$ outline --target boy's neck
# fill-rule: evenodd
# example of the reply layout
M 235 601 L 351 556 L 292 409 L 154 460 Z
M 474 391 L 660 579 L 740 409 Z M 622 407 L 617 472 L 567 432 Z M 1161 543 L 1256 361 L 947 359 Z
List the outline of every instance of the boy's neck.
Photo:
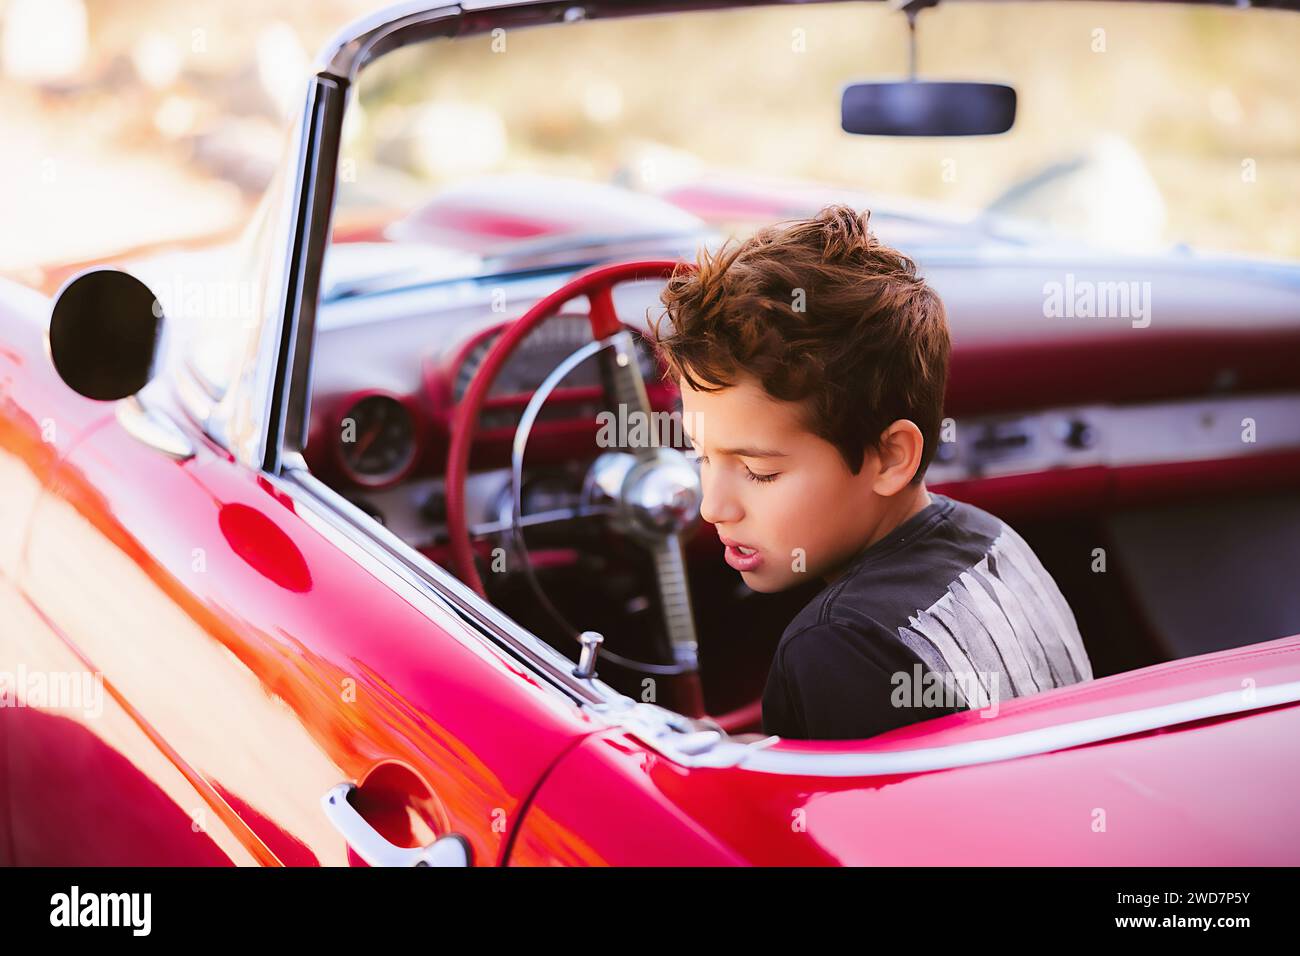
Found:
M 823 575 L 825 581 L 829 585 L 839 578 L 856 557 L 926 508 L 933 501 L 923 481 L 916 486 L 907 488 L 891 499 L 884 515 L 872 531 L 870 536 L 853 555 L 832 570 Z

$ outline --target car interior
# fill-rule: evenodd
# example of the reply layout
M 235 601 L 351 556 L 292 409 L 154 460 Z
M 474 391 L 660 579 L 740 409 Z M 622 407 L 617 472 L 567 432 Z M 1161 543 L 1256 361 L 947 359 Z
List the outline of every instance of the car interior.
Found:
M 339 184 L 355 200 L 416 169 L 441 185 L 403 194 L 414 202 L 339 204 L 317 321 L 306 459 L 311 472 L 442 568 L 458 573 L 448 519 L 447 468 L 455 415 L 498 337 L 534 304 L 583 271 L 608 263 L 692 259 L 700 246 L 781 219 L 809 216 L 833 199 L 872 209 L 872 230 L 915 259 L 945 302 L 953 343 L 944 434 L 926 479 L 929 488 L 986 509 L 1014 526 L 1042 560 L 1071 605 L 1098 677 L 1300 632 L 1300 310 L 1300 290 L 1286 262 L 1172 252 L 1151 211 L 1165 206 L 1138 150 L 1104 135 L 1124 119 L 1144 131 L 1165 107 L 1194 98 L 1186 86 L 1132 91 L 1119 76 L 1099 75 L 1040 94 L 1031 65 L 1003 58 L 996 28 L 980 33 L 980 57 L 1025 80 L 1019 94 L 993 83 L 915 83 L 917 21 L 836 4 L 799 9 L 795 41 L 822 42 L 822 53 L 769 68 L 768 57 L 741 57 L 726 70 L 763 62 L 700 98 L 694 91 L 727 36 L 744 45 L 787 37 L 786 11 L 700 14 L 658 51 L 677 65 L 605 64 L 631 92 L 638 78 L 655 94 L 638 101 L 596 72 L 534 90 L 528 77 L 642 46 L 674 24 L 600 22 L 529 33 L 527 53 L 493 58 L 469 39 L 387 57 L 357 100 L 393 137 L 372 136 L 376 167 Z M 578 630 L 603 634 L 599 677 L 637 699 L 647 673 L 617 661 L 666 662 L 665 626 L 651 554 L 593 513 L 546 521 L 584 508 L 603 410 L 611 409 L 612 353 L 606 349 L 569 371 L 530 422 L 521 475 L 519 530 L 512 528 L 512 444 L 528 403 L 560 363 L 592 340 L 591 303 L 579 297 L 527 336 L 496 375 L 477 419 L 463 495 L 473 553 L 490 602 L 576 660 Z M 762 688 L 782 629 L 820 588 L 817 582 L 780 594 L 753 593 L 725 562 L 713 527 L 698 521 L 683 540 L 705 709 L 730 731 L 758 729 Z M 1006 191 L 973 220 L 910 201 L 917 166 L 960 155 L 986 175 L 1007 171 Z M 617 317 L 637 335 L 639 368 L 655 412 L 672 415 L 678 394 L 640 334 L 659 313 L 660 281 L 629 282 L 612 290 Z M 863 73 L 859 46 L 836 41 L 850 28 L 879 55 L 909 55 L 910 81 L 846 84 L 838 115 L 816 96 Z M 1105 242 L 1076 241 L 1057 230 L 1055 196 L 1105 205 Z M 921 22 L 938 50 L 954 40 L 962 12 L 944 9 Z M 677 143 L 604 174 L 615 147 L 640 148 L 647 137 Z M 1102 146 L 1083 159 L 1052 163 L 1063 137 Z M 825 179 L 760 177 L 778 163 L 816 167 Z M 691 165 L 686 149 L 713 150 L 714 166 Z M 1074 53 L 1048 45 L 1023 56 L 1051 60 Z M 827 185 L 834 174 L 878 192 Z M 456 72 L 474 76 L 473 90 L 455 86 Z M 437 165 L 480 158 L 482 169 Z M 944 135 L 977 145 L 936 147 Z M 690 451 L 677 433 L 665 443 Z M 1075 117 L 1063 134 L 1059 111 Z
M 1055 327 L 1017 318 L 1040 308 L 1042 283 L 1060 272 L 1054 265 L 979 265 L 933 256 L 926 269 L 947 304 L 954 342 L 944 439 L 927 476 L 927 487 L 990 510 L 1020 531 L 1055 578 L 1075 614 L 1098 677 L 1300 632 L 1300 591 L 1291 579 L 1300 554 L 1300 292 L 1270 278 L 1231 271 L 1194 276 L 1154 263 L 1098 266 L 1109 277 L 1122 267 L 1154 284 L 1152 295 L 1162 306 L 1159 327 L 1142 329 L 1108 319 Z M 524 406 L 556 366 L 593 337 L 581 297 L 525 338 L 498 374 L 483 405 L 471 453 L 464 499 L 479 571 L 492 604 L 576 661 L 578 630 L 600 632 L 611 655 L 599 659 L 600 678 L 631 697 L 640 694 L 645 674 L 611 658 L 669 663 L 650 553 L 596 515 L 529 526 L 526 518 L 580 508 L 607 401 L 608 349 L 572 370 L 547 400 L 528 437 L 520 498 L 527 558 L 551 608 L 539 599 L 512 543 L 510 451 Z M 438 565 L 455 572 L 446 520 L 446 469 L 452 416 L 490 346 L 516 315 L 581 269 L 538 269 L 526 264 L 491 281 L 459 280 L 326 299 L 319 322 L 307 462 L 313 473 Z M 684 542 L 706 711 L 731 731 L 754 731 L 772 653 L 786 624 L 821 587 L 818 581 L 777 595 L 753 592 L 725 562 L 713 526 L 697 521 Z M 615 290 L 619 319 L 641 330 L 655 313 L 660 282 L 642 281 Z M 671 414 L 679 400 L 650 346 L 638 335 L 639 363 L 654 410 Z M 679 237 L 655 250 L 605 248 L 595 261 L 689 257 L 696 237 Z M 492 309 L 493 288 L 508 287 L 513 317 Z M 1234 323 L 1210 326 L 1204 319 L 1235 303 Z

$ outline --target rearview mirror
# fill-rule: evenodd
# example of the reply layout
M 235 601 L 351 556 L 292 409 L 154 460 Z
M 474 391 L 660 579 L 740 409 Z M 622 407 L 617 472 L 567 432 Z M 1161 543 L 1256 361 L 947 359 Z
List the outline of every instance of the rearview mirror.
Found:
M 909 80 L 894 82 L 869 82 L 849 84 L 842 90 L 841 111 L 843 130 L 852 134 L 895 136 L 957 136 L 1001 134 L 1013 125 L 1016 107 L 1016 92 L 1012 87 L 1000 84 L 972 82 L 937 82 Z
M 112 269 L 97 269 L 75 276 L 58 292 L 52 309 L 47 337 L 48 353 L 58 374 L 71 389 L 88 398 L 103 401 L 121 400 L 139 392 L 151 379 L 163 324 L 163 312 L 155 296 L 143 282 L 127 273 Z

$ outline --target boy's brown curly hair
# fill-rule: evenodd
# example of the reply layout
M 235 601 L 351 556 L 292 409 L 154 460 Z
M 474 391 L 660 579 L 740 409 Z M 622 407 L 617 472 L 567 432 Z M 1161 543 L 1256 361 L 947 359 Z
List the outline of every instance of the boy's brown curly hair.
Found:
M 878 451 L 883 431 L 898 418 L 914 421 L 924 437 L 924 451 L 912 482 L 920 482 L 933 456 L 940 432 L 950 347 L 945 309 L 938 295 L 919 275 L 912 259 L 881 243 L 868 229 L 870 215 L 835 203 L 807 220 L 787 220 L 761 229 L 742 242 L 731 238 L 714 252 L 701 248 L 694 269 L 684 263 L 673 272 L 660 297 L 667 311 L 652 323 L 651 340 L 666 363 L 668 376 L 697 390 L 712 391 L 735 384 L 737 372 L 753 375 L 771 397 L 803 404 L 807 429 L 835 444 L 853 475 L 860 472 L 868 448 Z M 666 316 L 671 328 L 660 330 Z

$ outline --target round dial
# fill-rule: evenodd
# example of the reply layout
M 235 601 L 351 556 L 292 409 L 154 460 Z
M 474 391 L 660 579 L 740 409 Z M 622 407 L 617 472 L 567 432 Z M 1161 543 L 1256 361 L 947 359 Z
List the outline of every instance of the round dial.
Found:
M 356 402 L 343 416 L 340 435 L 340 454 L 344 466 L 352 478 L 362 484 L 374 485 L 396 478 L 408 468 L 416 453 L 414 423 L 408 409 L 396 399 L 382 395 L 371 395 Z
M 590 321 L 585 315 L 562 315 L 552 318 L 531 332 L 520 344 L 501 370 L 489 391 L 489 397 L 509 395 L 527 395 L 537 390 L 550 372 L 571 353 L 591 340 Z M 453 397 L 457 402 L 462 399 L 479 367 L 501 332 L 497 331 L 485 337 L 470 350 L 457 370 L 453 386 Z M 593 359 L 571 371 L 564 381 L 564 387 L 594 386 L 600 384 L 599 365 Z M 658 376 L 658 364 L 651 349 L 640 335 L 634 334 L 638 363 L 647 383 Z

